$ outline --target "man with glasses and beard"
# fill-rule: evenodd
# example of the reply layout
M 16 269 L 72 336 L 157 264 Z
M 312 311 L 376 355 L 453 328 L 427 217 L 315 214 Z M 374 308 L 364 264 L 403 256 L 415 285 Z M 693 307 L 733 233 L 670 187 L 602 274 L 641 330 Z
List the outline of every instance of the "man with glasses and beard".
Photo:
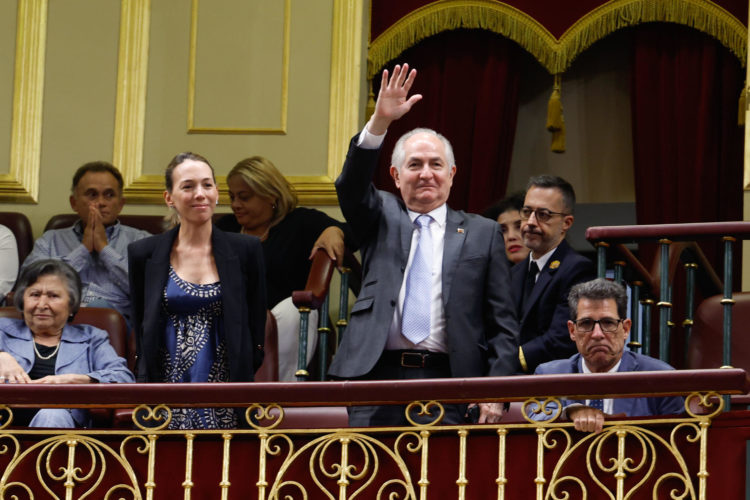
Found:
M 518 372 L 531 374 L 540 363 L 567 357 L 575 352 L 575 346 L 570 340 L 565 323 L 569 316 L 567 298 L 572 285 L 596 278 L 593 262 L 575 252 L 565 240 L 565 235 L 572 225 L 574 218 L 575 194 L 571 185 L 561 177 L 542 175 L 529 179 L 523 207 L 520 212 L 522 223 L 521 229 L 524 245 L 531 250 L 528 258 L 515 265 L 511 270 L 513 300 L 520 323 L 520 346 L 518 356 Z
M 548 362 L 538 366 L 534 374 L 608 373 L 621 372 L 673 370 L 671 366 L 662 361 L 624 349 L 631 326 L 631 320 L 626 318 L 627 302 L 626 291 L 622 285 L 601 278 L 573 286 L 569 296 L 570 319 L 566 322 L 570 339 L 576 346 L 578 353 L 569 358 Z M 563 408 L 562 418 L 573 421 L 577 430 L 587 432 L 598 432 L 602 430 L 605 415 L 624 415 L 630 417 L 675 414 L 684 412 L 684 401 L 681 396 L 668 397 L 652 397 L 584 400 L 562 400 Z M 534 413 L 534 404 L 527 409 L 529 417 L 535 420 L 550 419 L 556 412 L 556 405 L 548 402 L 546 411 Z

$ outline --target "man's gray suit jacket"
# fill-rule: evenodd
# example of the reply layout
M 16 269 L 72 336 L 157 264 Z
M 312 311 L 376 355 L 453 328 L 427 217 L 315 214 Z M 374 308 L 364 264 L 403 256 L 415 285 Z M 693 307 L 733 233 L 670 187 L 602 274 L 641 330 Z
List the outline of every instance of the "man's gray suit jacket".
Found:
M 514 374 L 518 348 L 518 326 L 510 290 L 510 279 L 500 226 L 489 219 L 448 208 L 447 213 L 442 270 L 443 281 L 442 290 L 450 364 L 453 377 L 494 376 Z M 389 329 L 397 305 L 411 246 L 413 227 L 403 200 L 389 193 L 376 190 L 372 182 L 380 151 L 356 147 L 357 136 L 352 141 L 343 170 L 335 184 L 342 211 L 360 245 L 363 262 L 362 288 L 352 311 L 350 321 L 329 373 L 339 378 L 352 378 L 365 375 L 374 367 L 385 348 Z

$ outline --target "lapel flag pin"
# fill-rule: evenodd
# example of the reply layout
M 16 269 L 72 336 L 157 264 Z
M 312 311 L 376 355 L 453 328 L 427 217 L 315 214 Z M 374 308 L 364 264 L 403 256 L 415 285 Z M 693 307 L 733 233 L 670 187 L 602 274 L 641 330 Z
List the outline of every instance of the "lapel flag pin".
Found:
M 461 234 L 465 233 L 465 230 L 462 228 L 457 228 L 457 233 Z

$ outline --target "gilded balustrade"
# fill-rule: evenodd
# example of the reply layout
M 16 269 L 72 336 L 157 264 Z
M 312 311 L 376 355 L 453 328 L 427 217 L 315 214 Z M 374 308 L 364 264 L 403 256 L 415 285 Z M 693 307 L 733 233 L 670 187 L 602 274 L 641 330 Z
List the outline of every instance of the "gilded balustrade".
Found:
M 0 499 L 41 498 L 167 499 L 237 498 L 284 499 L 298 498 L 459 499 L 679 498 L 702 499 L 721 488 L 722 477 L 743 472 L 743 464 L 713 463 L 709 431 L 725 405 L 721 394 L 745 394 L 748 388 L 744 370 L 719 370 L 627 373 L 602 375 L 529 376 L 428 381 L 224 384 L 126 384 L 106 386 L 0 386 L 0 471 Z M 608 420 L 601 434 L 581 434 L 556 415 L 544 423 L 529 420 L 524 410 L 547 406 L 563 397 L 603 396 L 603 390 L 614 396 L 686 394 L 686 413 L 678 417 Z M 407 404 L 407 416 L 430 412 L 430 422 L 395 428 L 328 428 L 312 425 L 306 428 L 284 426 L 288 411 L 315 404 L 324 406 L 369 403 Z M 54 431 L 12 428 L 12 406 L 34 406 L 131 408 L 138 402 L 129 428 Z M 519 417 L 500 424 L 448 426 L 441 423 L 443 404 L 497 399 L 514 402 L 523 408 Z M 229 406 L 245 408 L 245 426 L 234 430 L 168 430 L 172 409 L 187 406 Z

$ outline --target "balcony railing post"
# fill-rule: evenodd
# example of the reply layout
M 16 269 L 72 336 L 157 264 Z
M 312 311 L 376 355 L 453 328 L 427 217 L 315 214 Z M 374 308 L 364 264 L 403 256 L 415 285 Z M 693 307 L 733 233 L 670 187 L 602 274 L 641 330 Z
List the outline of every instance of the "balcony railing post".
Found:
M 337 322 L 337 327 L 338 343 L 340 343 L 348 324 L 347 320 L 349 291 L 349 274 L 351 273 L 351 269 L 347 267 L 343 267 L 340 272 L 341 281 L 339 303 L 339 318 Z
M 309 377 L 309 373 L 307 370 L 307 362 L 306 364 L 307 355 L 308 333 L 309 317 L 311 309 L 308 307 L 299 307 L 300 319 L 299 344 L 298 349 L 298 365 L 297 370 L 295 373 L 298 381 L 306 381 Z
M 656 304 L 659 309 L 659 359 L 665 362 L 669 363 L 669 332 L 670 310 L 672 306 L 669 295 L 669 247 L 672 242 L 668 239 L 659 239 L 660 251 L 660 301 Z
M 320 309 L 319 314 L 318 341 L 318 352 L 319 380 L 324 381 L 326 376 L 327 370 L 328 339 L 330 331 L 329 314 L 329 296 L 327 295 Z
M 640 317 L 640 293 L 642 282 L 640 281 L 633 281 L 631 288 L 631 311 L 630 315 L 631 319 L 631 329 L 630 340 L 627 346 L 633 351 L 640 352 L 642 345 L 641 340 Z
M 696 263 L 686 263 L 684 266 L 686 270 L 686 306 L 685 319 L 682 324 L 685 334 L 684 364 L 687 366 L 688 358 L 688 348 L 694 320 L 694 307 L 695 285 L 695 277 L 698 266 Z
M 624 284 L 623 279 L 624 269 L 627 263 L 623 261 L 616 261 L 613 263 L 614 267 L 614 281 L 620 284 Z
M 609 246 L 609 244 L 605 242 L 598 242 L 595 244 L 597 251 L 597 277 L 604 278 L 606 274 L 606 250 Z
M 722 238 L 724 242 L 724 294 L 721 303 L 723 306 L 723 364 L 726 368 L 731 366 L 731 339 L 732 317 L 732 307 L 735 302 L 732 297 L 732 271 L 733 259 L 732 244 L 737 240 L 733 237 L 726 236 Z
M 650 355 L 651 326 L 651 309 L 654 304 L 654 301 L 650 299 L 646 299 L 640 302 L 643 307 L 642 328 L 642 332 L 641 334 L 643 346 L 642 351 L 643 354 Z

